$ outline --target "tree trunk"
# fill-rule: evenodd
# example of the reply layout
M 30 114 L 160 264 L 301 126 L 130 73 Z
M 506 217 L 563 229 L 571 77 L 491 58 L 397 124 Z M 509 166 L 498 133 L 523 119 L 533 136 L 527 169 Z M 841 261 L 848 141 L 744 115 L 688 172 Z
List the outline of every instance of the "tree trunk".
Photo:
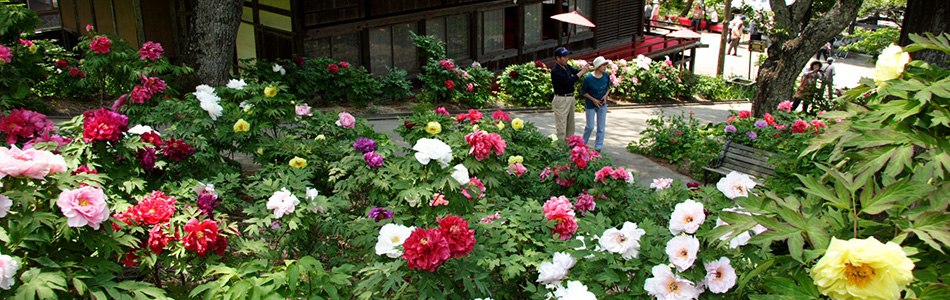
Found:
M 241 20 L 243 0 L 196 0 L 195 13 L 192 25 L 189 47 L 187 50 L 189 59 L 187 61 L 195 67 L 194 74 L 201 83 L 213 86 L 221 86 L 226 84 L 235 55 L 237 31 Z
M 691 11 L 693 6 L 694 0 L 688 0 L 688 1 L 684 10 L 680 13 L 679 17 L 686 17 Z
M 772 43 L 768 50 L 768 56 L 760 68 L 758 73 L 752 111 L 755 116 L 760 117 L 776 108 L 781 101 L 792 100 L 797 78 L 812 56 L 816 54 L 819 48 L 844 29 L 855 18 L 863 0 L 849 0 L 839 1 L 828 11 L 812 19 L 812 0 L 799 0 L 790 5 L 786 5 L 784 0 L 769 0 L 774 14 L 774 28 L 769 32 Z
M 945 32 L 950 32 L 950 1 L 944 0 L 909 0 L 904 15 L 903 23 L 898 44 L 905 47 L 913 42 L 909 38 L 909 33 L 915 33 L 921 35 L 925 32 L 929 32 L 938 35 Z M 945 67 L 950 67 L 947 62 L 950 58 L 947 54 L 936 50 L 923 50 L 911 53 L 913 59 L 926 61 L 931 64 L 939 65 Z

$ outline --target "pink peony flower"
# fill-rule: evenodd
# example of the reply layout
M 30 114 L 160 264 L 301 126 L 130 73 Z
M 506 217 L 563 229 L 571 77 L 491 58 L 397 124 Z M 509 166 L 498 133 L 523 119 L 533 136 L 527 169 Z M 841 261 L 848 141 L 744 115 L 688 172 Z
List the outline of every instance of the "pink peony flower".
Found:
M 94 28 L 91 24 L 87 24 L 85 27 L 85 29 L 87 32 L 95 30 L 94 29 Z
M 804 133 L 808 130 L 809 124 L 801 119 L 798 119 L 793 123 L 792 128 L 792 132 L 795 133 Z
M 0 255 L 0 289 L 9 290 L 15 283 L 15 278 L 20 266 L 19 262 L 15 260 L 10 256 L 6 255 Z
M 141 76 L 140 81 L 148 90 L 152 94 L 156 94 L 164 92 L 167 88 L 167 84 L 161 79 L 157 77 L 153 77 Z
M 0 61 L 7 62 L 5 63 L 9 63 L 11 62 L 11 58 L 13 55 L 12 51 L 8 47 L 1 45 L 0 46 Z
M 350 114 L 345 112 L 341 112 L 338 114 L 339 118 L 338 120 L 335 124 L 338 126 L 341 126 L 345 128 L 350 129 L 354 127 L 355 125 L 355 118 Z
M 543 206 L 543 212 L 546 218 L 550 219 L 548 220 L 569 217 L 574 217 L 574 212 L 572 206 L 570 202 L 564 195 L 557 197 L 552 196 Z
M 597 181 L 601 181 L 602 183 L 606 183 L 606 178 L 612 175 L 613 173 L 613 168 L 609 166 L 606 166 L 602 168 L 602 169 L 595 172 L 595 182 Z
M 474 154 L 476 159 L 480 161 L 489 156 L 492 151 L 499 156 L 505 153 L 506 142 L 500 138 L 502 137 L 496 133 L 489 134 L 480 130 L 476 130 L 476 131 L 465 136 L 466 142 L 471 146 L 469 154 Z
M 449 201 L 445 199 L 444 195 L 439 193 L 435 193 L 432 200 L 430 200 L 429 205 L 434 207 L 437 206 L 444 205 L 448 205 Z
M 787 112 L 791 112 L 792 106 L 793 108 L 793 104 L 791 101 L 785 100 L 787 101 L 782 101 L 777 107 L 778 110 L 784 110 Z
M 735 270 L 730 264 L 730 260 L 726 257 L 722 257 L 718 260 L 714 261 L 705 264 L 705 268 L 707 272 L 703 282 L 708 290 L 714 293 L 721 294 L 726 292 L 735 285 L 737 277 Z
M 44 135 L 48 136 L 50 131 L 55 130 L 52 121 L 49 121 L 45 115 L 30 110 L 13 109 L 8 116 L 0 118 L 0 132 L 7 134 L 6 142 L 9 144 L 16 144 L 20 137 L 27 138 L 31 138 L 37 135 Z
M 143 86 L 135 86 L 129 95 L 133 102 L 138 103 L 143 103 L 148 100 L 152 97 L 152 93 L 148 89 L 147 87 Z
M 441 60 L 440 62 L 440 66 L 444 67 L 446 71 L 453 71 L 455 67 L 455 65 L 452 61 L 446 60 Z
M 672 234 L 676 235 L 685 232 L 688 234 L 694 234 L 704 222 L 705 218 L 704 205 L 693 200 L 687 200 L 684 202 L 676 205 L 670 219 L 669 229 Z
M 90 43 L 90 49 L 94 51 L 94 53 L 101 54 L 105 54 L 110 52 L 111 41 L 106 37 L 98 37 Z
M 88 143 L 97 140 L 108 141 L 118 141 L 122 133 L 128 130 L 128 117 L 103 108 L 92 111 L 88 111 L 84 113 L 83 130 L 83 140 Z
M 312 116 L 311 109 L 310 105 L 304 104 L 303 105 L 299 105 L 295 106 L 295 111 L 296 115 L 300 117 L 307 116 Z
M 342 61 L 339 63 L 339 67 L 346 68 L 350 68 L 350 64 L 344 61 Z
M 118 112 L 120 108 L 126 104 L 126 101 L 128 97 L 128 94 L 124 94 L 114 101 L 114 102 L 110 108 L 113 112 Z
M 466 87 L 466 90 L 469 92 L 473 92 L 474 90 L 474 85 L 472 83 L 468 83 Z
M 682 235 L 672 238 L 667 244 L 666 249 L 666 253 L 669 257 L 672 264 L 676 266 L 677 270 L 681 272 L 690 268 L 696 259 L 700 244 L 698 239 L 692 236 Z
M 160 43 L 157 43 L 150 41 L 144 43 L 142 47 L 138 52 L 141 60 L 151 59 L 152 60 L 156 60 L 160 59 L 162 55 L 164 50 Z
M 435 113 L 446 116 L 451 116 L 445 107 L 440 107 L 436 109 L 435 108 Z
M 446 80 L 445 83 L 444 82 L 446 88 L 451 91 L 452 90 L 454 90 L 455 84 L 453 80 Z
M 94 229 L 98 230 L 101 223 L 107 220 L 110 215 L 110 211 L 105 202 L 106 196 L 101 189 L 89 186 L 85 186 L 74 190 L 64 189 L 58 198 L 56 203 L 66 217 L 68 226 L 73 227 L 82 227 L 88 225 Z
M 656 178 L 658 179 L 654 179 L 652 183 L 650 184 L 650 188 L 653 188 L 657 190 L 657 191 L 665 189 L 671 187 L 671 185 L 674 180 L 670 178 Z
M 492 220 L 499 219 L 500 217 L 500 215 L 496 213 L 497 214 L 490 215 L 485 217 L 480 220 L 480 223 L 485 223 L 492 224 L 495 222 Z
M 12 145 L 11 148 L 0 148 L 0 177 L 6 176 L 17 177 L 21 176 L 36 179 L 43 179 L 47 176 L 57 173 L 61 173 L 66 171 L 66 164 L 63 157 L 44 150 L 28 149 L 22 150 Z
M 494 119 L 507 121 L 511 121 L 512 119 L 509 114 L 501 110 L 497 110 L 490 116 Z
M 526 172 L 526 168 L 524 167 L 522 163 L 516 163 L 518 164 L 509 165 L 508 170 L 507 169 L 508 174 L 518 176 L 520 177 L 522 175 Z
M 285 188 L 283 188 L 279 191 L 276 191 L 268 200 L 266 205 L 267 209 L 273 210 L 276 218 L 279 218 L 286 214 L 294 212 L 295 206 L 299 204 L 300 202 L 295 195 L 294 195 Z
M 657 265 L 652 268 L 653 277 L 646 279 L 644 287 L 648 294 L 655 297 L 660 300 L 684 300 L 697 299 L 702 292 L 702 289 L 696 287 L 695 284 L 677 275 L 673 274 L 671 269 L 665 265 Z
M 0 218 L 2 218 L 6 216 L 10 210 L 13 204 L 12 200 L 8 197 L 4 195 L 0 194 Z
M 587 211 L 593 211 L 596 207 L 596 203 L 593 196 L 586 193 L 582 193 L 582 194 L 578 196 L 577 200 L 574 205 L 583 217 Z
M 466 185 L 469 187 L 463 186 L 461 189 L 461 193 L 468 199 L 472 199 L 472 193 L 478 192 L 478 198 L 484 198 L 486 189 L 484 185 L 481 180 L 476 177 L 471 177 L 468 183 Z

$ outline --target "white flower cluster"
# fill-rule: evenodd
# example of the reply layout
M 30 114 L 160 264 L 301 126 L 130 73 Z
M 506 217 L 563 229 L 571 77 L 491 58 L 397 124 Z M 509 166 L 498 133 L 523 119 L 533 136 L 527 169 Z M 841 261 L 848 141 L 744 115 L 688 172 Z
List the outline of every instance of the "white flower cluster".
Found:
M 245 79 L 231 79 L 226 85 L 227 89 L 228 88 L 239 90 L 243 90 L 243 88 L 248 84 L 243 80 Z
M 400 258 L 403 254 L 401 247 L 405 241 L 411 234 L 415 227 L 408 227 L 391 223 L 383 226 L 380 230 L 377 244 L 375 245 L 376 255 L 385 255 L 391 258 Z
M 624 259 L 628 260 L 638 257 L 640 246 L 639 240 L 646 232 L 638 227 L 636 223 L 625 222 L 621 229 L 611 228 L 607 229 L 599 239 L 599 243 L 602 248 L 611 253 L 619 253 Z
M 280 65 L 276 63 L 275 63 L 272 69 L 273 72 L 277 72 L 281 74 L 281 75 L 285 75 L 286 74 L 286 70 Z
M 577 259 L 566 253 L 562 252 L 559 252 L 554 254 L 552 262 L 542 262 L 538 268 L 539 272 L 539 276 L 536 282 L 539 282 L 550 286 L 557 285 L 562 280 L 566 279 L 568 270 L 572 268 L 576 263 Z
M 587 287 L 578 281 L 568 281 L 566 287 L 558 286 L 554 293 L 553 293 L 555 297 L 560 300 L 596 300 L 596 297 L 593 293 L 589 292 Z
M 208 112 L 210 117 L 215 120 L 222 115 L 223 107 L 219 103 L 221 98 L 216 95 L 214 88 L 203 84 L 196 87 L 196 92 L 193 93 L 200 102 L 200 107 Z
M 453 157 L 451 147 L 445 143 L 438 139 L 422 138 L 417 141 L 413 148 L 416 152 L 415 157 L 421 164 L 426 165 L 432 160 L 436 160 L 443 168 L 448 166 Z
M 638 67 L 645 70 L 649 70 L 652 62 L 652 59 L 643 55 L 639 55 L 634 61 L 637 66 Z
M 144 125 L 139 124 L 134 126 L 127 131 L 128 134 L 132 134 L 139 135 L 149 132 L 154 132 L 159 135 L 160 135 L 160 133 L 152 129 L 150 126 Z

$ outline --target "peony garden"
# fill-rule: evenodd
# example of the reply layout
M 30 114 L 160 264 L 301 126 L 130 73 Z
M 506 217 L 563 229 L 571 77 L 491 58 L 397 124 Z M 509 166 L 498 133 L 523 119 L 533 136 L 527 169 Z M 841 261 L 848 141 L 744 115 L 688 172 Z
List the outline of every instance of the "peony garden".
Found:
M 160 44 L 148 42 L 138 48 L 90 29 L 73 54 L 47 41 L 4 33 L 0 46 L 1 101 L 0 131 L 7 144 L 0 151 L 0 298 L 9 299 L 704 299 L 947 299 L 947 251 L 950 247 L 950 144 L 950 69 L 909 59 L 908 53 L 928 49 L 950 53 L 949 35 L 913 37 L 916 43 L 905 48 L 893 46 L 878 58 L 875 74 L 813 114 L 793 111 L 786 101 L 760 119 L 743 110 L 718 123 L 701 124 L 691 115 L 651 119 L 642 139 L 630 142 L 629 150 L 682 165 L 705 184 L 661 179 L 646 183 L 573 135 L 560 141 L 503 109 L 477 110 L 489 101 L 506 101 L 520 107 L 536 106 L 551 93 L 548 67 L 539 62 L 511 66 L 498 76 L 479 65 L 459 67 L 422 36 L 416 40 L 427 56 L 415 110 L 394 133 L 410 147 L 403 147 L 350 112 L 314 109 L 337 100 L 357 105 L 411 95 L 405 72 L 374 79 L 363 68 L 326 58 L 251 63 L 224 86 L 180 86 L 174 79 L 192 70 L 169 63 Z M 632 101 L 692 94 L 701 88 L 668 61 L 641 59 L 611 62 L 613 92 Z M 701 173 L 729 141 L 777 153 L 776 175 L 758 179 L 737 171 L 720 176 Z M 71 95 L 97 97 L 107 105 L 56 124 L 25 98 Z M 451 113 L 445 104 L 460 104 L 473 108 Z

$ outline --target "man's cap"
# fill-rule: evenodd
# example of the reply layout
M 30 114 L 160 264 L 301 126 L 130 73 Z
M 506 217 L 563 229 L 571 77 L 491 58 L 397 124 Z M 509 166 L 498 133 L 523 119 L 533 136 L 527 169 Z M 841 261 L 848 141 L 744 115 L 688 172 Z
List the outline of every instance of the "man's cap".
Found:
M 561 57 L 566 56 L 572 54 L 572 52 L 568 50 L 564 47 L 557 47 L 554 52 L 556 56 Z
M 835 59 L 833 58 L 828 58 L 827 57 L 826 62 L 830 63 L 835 61 Z

